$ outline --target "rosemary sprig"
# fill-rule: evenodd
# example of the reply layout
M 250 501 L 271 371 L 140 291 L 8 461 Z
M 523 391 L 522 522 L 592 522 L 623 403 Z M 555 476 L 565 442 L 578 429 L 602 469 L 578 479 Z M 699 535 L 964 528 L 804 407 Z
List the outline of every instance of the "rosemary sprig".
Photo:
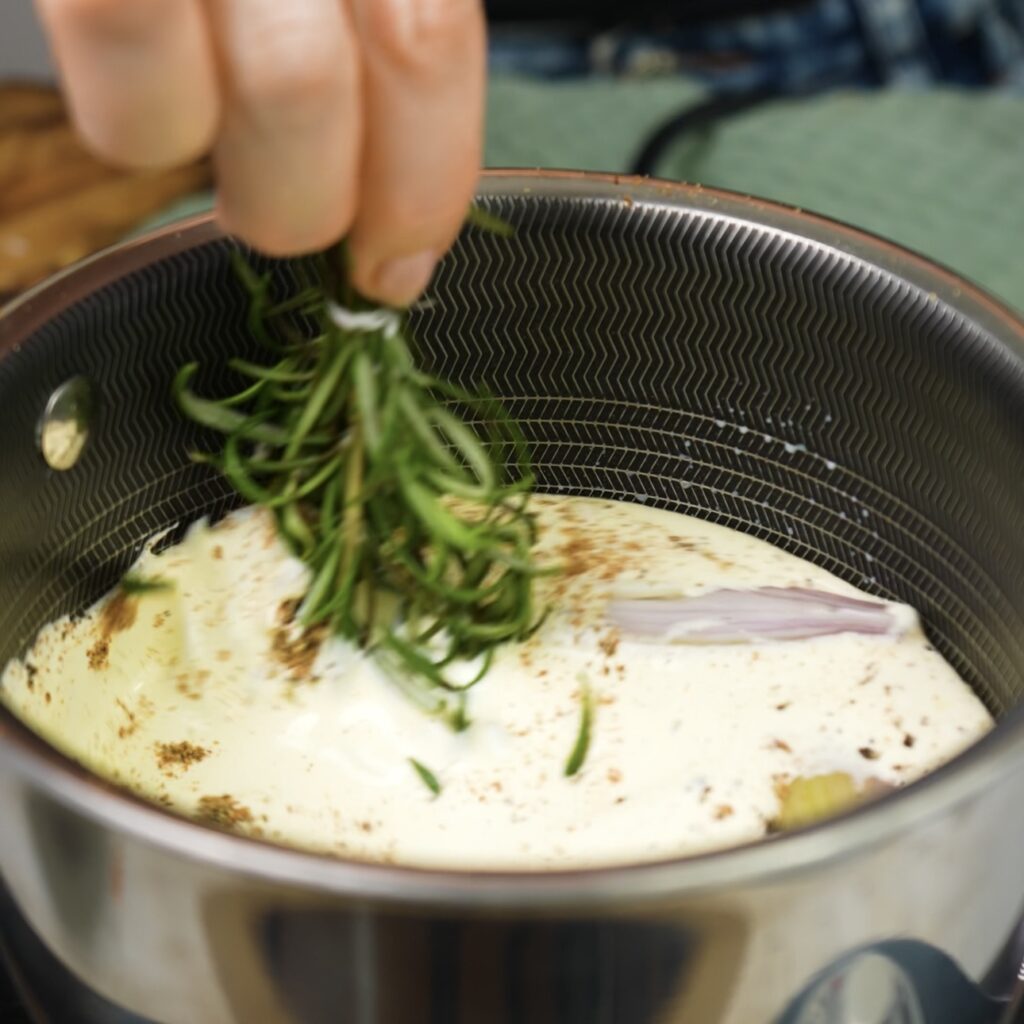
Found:
M 235 253 L 236 269 L 250 296 L 249 328 L 269 356 L 266 364 L 235 359 L 229 364 L 245 383 L 237 393 L 216 399 L 201 398 L 191 388 L 197 364 L 180 369 L 172 390 L 184 415 L 225 437 L 220 450 L 193 456 L 218 468 L 243 498 L 273 510 L 282 538 L 311 571 L 311 582 L 298 614 L 306 628 L 324 624 L 375 653 L 424 707 L 446 715 L 454 728 L 465 728 L 464 691 L 486 672 L 498 644 L 528 637 L 540 622 L 532 585 L 540 570 L 532 556 L 536 528 L 527 503 L 533 480 L 524 438 L 497 402 L 460 389 L 417 368 L 404 314 L 362 302 L 346 283 L 344 251 L 339 247 L 295 267 L 302 283 L 294 294 L 276 302 L 271 274 L 259 274 Z

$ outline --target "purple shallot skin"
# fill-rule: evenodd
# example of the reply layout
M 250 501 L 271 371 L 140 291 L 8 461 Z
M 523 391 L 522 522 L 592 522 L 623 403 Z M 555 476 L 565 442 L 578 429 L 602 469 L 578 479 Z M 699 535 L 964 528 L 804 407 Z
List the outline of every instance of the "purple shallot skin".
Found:
M 607 609 L 607 619 L 626 636 L 665 642 L 701 644 L 750 643 L 761 641 L 792 641 L 844 633 L 868 635 L 892 635 L 902 631 L 902 623 L 893 605 L 800 587 L 761 587 L 750 589 L 722 589 L 691 597 L 612 598 Z

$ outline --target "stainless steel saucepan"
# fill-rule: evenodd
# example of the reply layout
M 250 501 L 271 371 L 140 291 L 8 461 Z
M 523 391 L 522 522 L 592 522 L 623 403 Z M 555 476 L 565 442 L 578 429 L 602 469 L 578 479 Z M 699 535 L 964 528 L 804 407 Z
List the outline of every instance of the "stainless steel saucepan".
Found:
M 889 1021 L 965 1024 L 1008 1016 L 1017 929 L 1024 904 L 1024 524 L 1024 322 L 951 273 L 860 231 L 776 205 L 695 187 L 565 173 L 491 174 L 482 185 L 482 203 L 516 225 L 512 240 L 467 233 L 444 263 L 415 325 L 433 367 L 462 383 L 485 384 L 506 402 L 531 442 L 542 489 L 643 501 L 715 520 L 769 540 L 873 592 L 920 608 L 935 644 L 1001 719 L 992 735 L 923 782 L 816 829 L 722 853 L 640 866 L 534 875 L 407 870 L 307 855 L 182 821 L 96 780 L 0 713 L 0 870 L 7 904 L 65 967 L 105 999 L 148 1020 L 180 1024 L 320 1024 L 742 1024 Z M 96 600 L 155 531 L 231 504 L 223 483 L 186 457 L 202 436 L 176 415 L 168 391 L 175 368 L 191 358 L 248 351 L 243 302 L 225 258 L 229 243 L 209 219 L 197 219 L 104 253 L 33 291 L 0 317 L 0 662 L 23 651 L 44 622 Z

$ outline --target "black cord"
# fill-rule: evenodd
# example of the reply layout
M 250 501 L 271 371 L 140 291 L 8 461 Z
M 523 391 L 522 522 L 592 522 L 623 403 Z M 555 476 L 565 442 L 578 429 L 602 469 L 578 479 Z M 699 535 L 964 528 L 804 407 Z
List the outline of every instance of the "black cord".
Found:
M 630 173 L 645 176 L 655 175 L 658 165 L 668 149 L 682 136 L 711 126 L 729 117 L 749 111 L 779 98 L 780 92 L 767 88 L 744 92 L 719 95 L 699 102 L 673 115 L 661 124 L 644 142 L 630 165 Z
M 794 100 L 805 99 L 849 85 L 848 72 L 843 69 L 836 69 L 802 82 L 790 82 L 776 87 L 764 85 L 746 90 L 723 92 L 698 102 L 671 116 L 650 134 L 629 166 L 632 174 L 650 176 L 655 174 L 657 166 L 667 150 L 685 134 L 711 127 L 724 120 L 779 100 Z

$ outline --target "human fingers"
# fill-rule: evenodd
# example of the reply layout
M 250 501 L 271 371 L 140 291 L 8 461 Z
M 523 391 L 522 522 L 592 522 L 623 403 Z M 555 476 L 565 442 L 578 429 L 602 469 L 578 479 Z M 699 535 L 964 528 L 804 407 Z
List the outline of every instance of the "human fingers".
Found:
M 200 0 L 39 0 L 39 8 L 61 73 L 72 117 L 84 142 L 104 160 L 133 167 L 156 167 L 185 163 L 201 155 L 213 142 L 219 115 L 216 69 Z
M 348 14 L 342 0 L 207 0 L 225 95 L 222 128 L 214 151 L 220 218 L 227 228 L 261 249 L 274 255 L 290 255 L 326 247 L 345 232 L 354 219 L 361 127 L 359 58 Z
M 480 0 L 352 0 L 363 60 L 365 126 L 359 204 L 349 241 L 355 284 L 367 295 L 399 306 L 413 301 L 425 286 L 439 258 L 450 245 L 463 222 L 477 182 L 481 160 L 486 61 L 485 21 Z

